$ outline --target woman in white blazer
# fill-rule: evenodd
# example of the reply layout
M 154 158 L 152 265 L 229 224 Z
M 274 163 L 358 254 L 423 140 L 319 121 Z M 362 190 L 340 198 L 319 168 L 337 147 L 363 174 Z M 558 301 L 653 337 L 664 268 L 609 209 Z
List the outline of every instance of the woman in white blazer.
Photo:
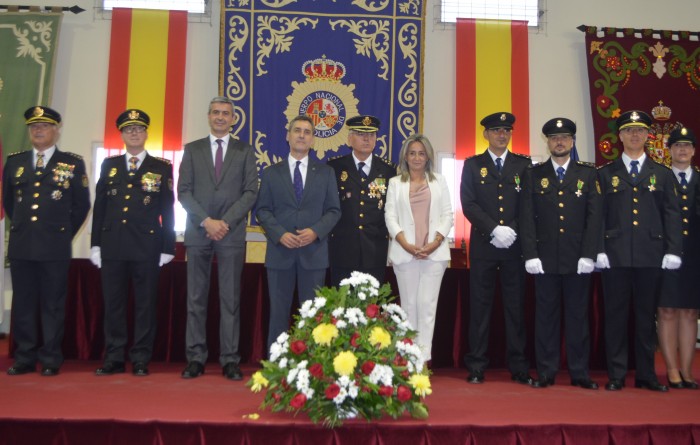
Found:
M 417 343 L 423 352 L 425 361 L 430 360 L 437 303 L 442 279 L 450 257 L 450 250 L 445 238 L 453 224 L 452 200 L 444 177 L 434 171 L 435 159 L 433 147 L 428 139 L 419 133 L 409 137 L 402 146 L 399 159 L 398 170 L 399 175 L 390 179 L 386 199 L 385 217 L 387 228 L 392 239 L 389 248 L 389 259 L 393 266 L 399 289 L 401 304 L 408 316 L 408 320 L 417 331 Z

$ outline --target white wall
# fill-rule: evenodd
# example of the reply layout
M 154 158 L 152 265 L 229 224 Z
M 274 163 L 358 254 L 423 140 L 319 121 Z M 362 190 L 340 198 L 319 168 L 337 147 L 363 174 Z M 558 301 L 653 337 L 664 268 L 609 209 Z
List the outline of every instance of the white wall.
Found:
M 594 161 L 594 150 L 583 33 L 575 29 L 581 24 L 604 26 L 700 31 L 700 3 L 696 0 L 670 0 L 660 3 L 655 0 L 545 0 L 544 30 L 530 33 L 530 90 L 531 151 L 533 155 L 545 155 L 545 144 L 540 135 L 541 124 L 552 117 L 563 115 L 577 122 L 579 127 L 577 142 L 582 160 Z M 61 31 L 52 105 L 64 116 L 64 126 L 59 144 L 62 149 L 82 154 L 89 165 L 93 164 L 91 149 L 93 142 L 101 141 L 103 135 L 111 21 L 104 20 L 95 13 L 93 0 L 50 1 L 44 0 L 22 0 L 17 3 L 32 5 L 78 5 L 88 11 L 78 15 L 65 14 Z M 423 130 L 438 151 L 452 152 L 454 144 L 455 77 L 454 70 L 455 36 L 454 27 L 433 23 L 439 0 L 425 0 L 427 12 L 425 37 Z M 192 140 L 207 134 L 206 109 L 209 99 L 218 94 L 219 26 L 220 1 L 214 0 L 211 22 L 189 24 L 185 102 L 184 141 Z M 89 250 L 89 232 L 84 228 L 74 243 L 75 257 L 87 257 Z M 5 147 L 9 152 L 25 147 Z

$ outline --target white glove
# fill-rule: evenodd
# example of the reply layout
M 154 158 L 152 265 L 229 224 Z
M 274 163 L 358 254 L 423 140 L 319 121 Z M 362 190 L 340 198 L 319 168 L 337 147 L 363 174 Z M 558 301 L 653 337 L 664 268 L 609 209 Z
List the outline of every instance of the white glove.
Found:
M 492 236 L 490 243 L 495 247 L 500 249 L 504 249 L 508 247 L 507 246 L 499 242 L 497 238 L 493 237 Z
M 530 274 L 542 274 L 546 273 L 544 272 L 541 260 L 539 258 L 535 258 L 533 259 L 527 260 L 525 263 L 525 267 L 526 271 Z
M 681 267 L 682 261 L 680 257 L 676 255 L 670 254 L 665 254 L 663 258 L 661 268 L 669 270 L 675 270 Z
M 159 267 L 161 267 L 166 264 L 167 264 L 173 260 L 174 256 L 174 255 L 162 253 L 160 255 Z
M 501 244 L 506 248 L 510 247 L 514 242 L 517 236 L 517 235 L 513 229 L 507 226 L 502 226 L 498 225 L 492 232 L 491 235 Z
M 90 261 L 98 268 L 101 268 L 101 248 L 98 246 L 93 246 L 91 249 Z
M 609 260 L 606 254 L 604 253 L 598 253 L 595 265 L 598 269 L 606 269 L 610 268 L 610 265 Z
M 587 274 L 592 273 L 595 267 L 595 263 L 592 259 L 588 258 L 583 258 L 583 257 L 579 259 L 578 264 L 577 273 L 580 274 Z

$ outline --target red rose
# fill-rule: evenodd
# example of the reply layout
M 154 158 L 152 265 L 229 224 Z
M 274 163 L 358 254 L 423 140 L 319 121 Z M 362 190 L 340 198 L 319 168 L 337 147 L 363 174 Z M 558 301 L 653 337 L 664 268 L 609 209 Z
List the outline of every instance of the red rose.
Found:
M 279 402 L 281 399 L 281 395 L 277 393 L 273 393 L 272 396 L 275 401 L 275 402 Z
M 320 378 L 323 376 L 323 369 L 321 364 L 319 363 L 313 363 L 309 368 L 309 372 L 313 377 Z
M 366 375 L 370 375 L 373 370 L 375 367 L 375 363 L 371 361 L 368 361 L 364 362 L 361 368 L 363 373 Z
M 359 345 L 358 341 L 360 338 L 360 334 L 357 332 L 355 332 L 351 337 L 350 341 L 351 345 L 355 348 L 359 347 Z
M 411 390 L 407 387 L 403 385 L 402 385 L 398 387 L 397 392 L 397 397 L 399 401 L 404 402 L 408 401 L 411 399 L 412 395 Z
M 366 315 L 370 318 L 376 318 L 379 313 L 380 308 L 378 305 L 374 304 L 369 304 L 366 309 Z
M 305 344 L 302 340 L 297 340 L 293 342 L 292 342 L 290 346 L 291 351 L 295 354 L 298 355 L 304 352 L 307 348 Z
M 402 341 L 404 344 L 413 345 L 413 341 L 409 338 L 404 338 Z
M 299 393 L 294 396 L 290 402 L 290 406 L 294 408 L 299 409 L 303 407 L 307 399 L 305 395 L 301 393 Z M 410 398 L 410 393 L 409 396 Z
M 381 386 L 380 388 L 379 386 L 378 394 L 382 396 L 389 397 L 393 396 L 393 387 L 389 386 Z
M 409 377 L 409 371 L 407 370 L 403 370 L 405 371 L 402 371 L 401 375 L 404 379 L 408 379 Z
M 340 388 L 338 384 L 333 383 L 326 388 L 325 392 L 326 398 L 331 400 L 335 398 L 339 393 L 340 392 Z

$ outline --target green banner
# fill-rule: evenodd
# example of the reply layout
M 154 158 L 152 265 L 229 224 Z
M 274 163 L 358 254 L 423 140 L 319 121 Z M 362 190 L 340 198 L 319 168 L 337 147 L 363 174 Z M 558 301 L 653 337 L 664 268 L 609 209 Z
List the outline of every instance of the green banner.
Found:
M 36 104 L 50 105 L 52 84 L 56 55 L 59 30 L 63 13 L 0 13 L 0 91 L 0 138 L 3 148 L 3 159 L 9 153 L 29 148 L 28 135 L 24 125 L 23 111 Z

